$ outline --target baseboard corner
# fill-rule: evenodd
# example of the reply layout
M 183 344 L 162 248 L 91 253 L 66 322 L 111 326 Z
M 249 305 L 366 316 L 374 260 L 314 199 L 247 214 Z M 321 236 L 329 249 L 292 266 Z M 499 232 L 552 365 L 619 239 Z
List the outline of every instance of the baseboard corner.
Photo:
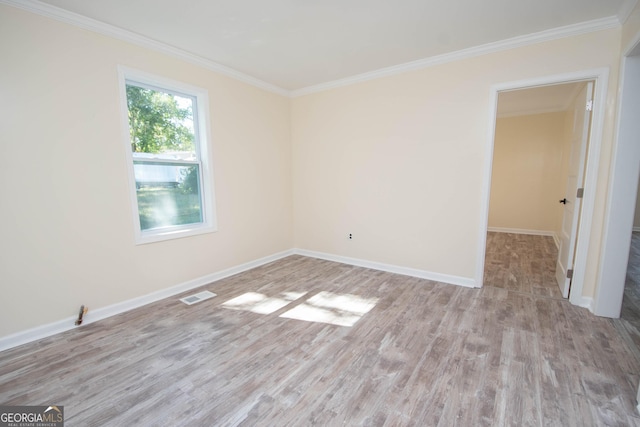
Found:
M 417 269 L 355 258 L 347 257 L 321 252 L 302 249 L 294 249 L 295 253 L 299 255 L 350 265 L 398 274 L 407 276 L 420 278 L 437 282 L 472 288 L 477 287 L 475 279 L 433 272 Z

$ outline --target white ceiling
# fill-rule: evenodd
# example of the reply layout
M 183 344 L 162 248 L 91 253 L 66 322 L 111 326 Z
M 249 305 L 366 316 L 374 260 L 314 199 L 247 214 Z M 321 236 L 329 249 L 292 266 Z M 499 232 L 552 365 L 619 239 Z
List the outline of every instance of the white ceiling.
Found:
M 610 22 L 624 20 L 637 0 L 385 0 L 109 0 L 0 0 L 6 3 L 48 4 L 146 37 L 182 50 L 286 90 L 297 90 L 386 68 L 529 34 L 594 21 Z

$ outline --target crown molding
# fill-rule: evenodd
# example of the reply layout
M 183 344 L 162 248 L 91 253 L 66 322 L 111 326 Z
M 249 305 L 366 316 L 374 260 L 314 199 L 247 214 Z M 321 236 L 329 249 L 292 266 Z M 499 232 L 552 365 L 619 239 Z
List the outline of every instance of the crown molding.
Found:
M 279 95 L 290 97 L 290 91 L 284 89 L 205 58 L 189 52 L 115 26 L 35 0 L 0 0 L 0 4 L 4 4 L 85 29 L 97 33 L 127 42 L 174 57 L 215 72 Z
M 127 42 L 174 57 L 245 83 L 282 96 L 293 98 L 371 80 L 447 63 L 534 44 L 618 27 L 626 20 L 639 0 L 628 0 L 623 3 L 617 16 L 609 17 L 551 29 L 540 32 L 499 41 L 376 70 L 345 78 L 306 87 L 291 91 L 269 83 L 184 50 L 109 24 L 35 0 L 0 0 L 0 4 L 4 4 Z
M 620 27 L 620 22 L 616 16 L 579 23 L 503 40 L 444 54 L 385 68 L 353 76 L 292 91 L 290 96 L 297 97 L 379 78 L 390 76 L 465 59 L 548 41 L 614 28 Z

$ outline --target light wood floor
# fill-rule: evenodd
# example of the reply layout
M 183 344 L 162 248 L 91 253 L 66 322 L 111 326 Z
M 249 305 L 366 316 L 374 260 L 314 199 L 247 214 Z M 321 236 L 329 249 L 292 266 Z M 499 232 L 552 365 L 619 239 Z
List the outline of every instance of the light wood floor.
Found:
M 493 286 L 471 289 L 297 256 L 292 256 L 204 287 L 219 296 L 188 307 L 173 297 L 60 335 L 0 353 L 0 404 L 64 404 L 68 426 L 203 426 L 222 425 L 273 426 L 344 425 L 433 426 L 554 425 L 559 426 L 640 425 L 635 401 L 640 365 L 608 319 L 598 318 L 564 300 L 542 295 L 534 287 L 515 291 Z M 295 306 L 303 306 L 322 291 L 342 296 L 342 303 L 352 298 L 377 299 L 375 306 L 351 327 L 279 317 Z M 224 303 L 249 292 L 275 298 L 305 292 L 304 296 L 269 314 L 223 308 Z M 351 307 L 325 311 L 337 318 L 347 318 Z
M 562 298 L 555 276 L 555 270 L 558 251 L 552 237 L 518 234 L 488 232 L 487 237 L 487 242 L 485 260 L 485 271 L 484 284 L 497 287 L 529 294 L 554 298 Z

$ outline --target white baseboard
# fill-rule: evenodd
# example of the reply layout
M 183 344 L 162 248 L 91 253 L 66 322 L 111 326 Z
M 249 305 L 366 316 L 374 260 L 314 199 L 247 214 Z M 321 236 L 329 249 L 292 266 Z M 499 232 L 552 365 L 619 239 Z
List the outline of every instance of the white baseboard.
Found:
M 161 290 L 145 295 L 108 306 L 89 311 L 83 319 L 83 326 L 163 299 L 200 287 L 257 267 L 283 258 L 294 254 L 294 250 L 287 250 L 221 271 L 204 276 Z M 74 324 L 76 317 L 72 316 L 61 320 L 16 333 L 0 338 L 0 351 L 4 350 L 77 328 Z
M 294 253 L 299 255 L 331 261 L 393 273 L 435 281 L 455 285 L 472 288 L 476 287 L 475 279 L 443 274 L 405 267 L 352 258 L 319 252 L 301 249 L 295 249 Z
M 635 232 L 640 232 L 640 227 L 633 227 L 632 231 Z
M 552 231 L 541 230 L 519 229 L 514 228 L 494 227 L 488 227 L 486 231 L 493 232 L 506 233 L 517 234 L 534 235 L 547 236 L 552 237 L 557 248 L 559 249 L 560 245 L 560 241 L 558 236 L 556 232 Z
M 586 308 L 592 313 L 594 312 L 593 299 L 592 297 L 588 297 L 582 296 L 581 298 L 576 301 L 576 305 L 580 307 Z
M 513 228 L 496 227 L 489 227 L 486 229 L 490 232 L 494 232 L 507 233 L 518 234 L 535 235 L 555 237 L 555 231 L 540 230 L 522 229 Z

